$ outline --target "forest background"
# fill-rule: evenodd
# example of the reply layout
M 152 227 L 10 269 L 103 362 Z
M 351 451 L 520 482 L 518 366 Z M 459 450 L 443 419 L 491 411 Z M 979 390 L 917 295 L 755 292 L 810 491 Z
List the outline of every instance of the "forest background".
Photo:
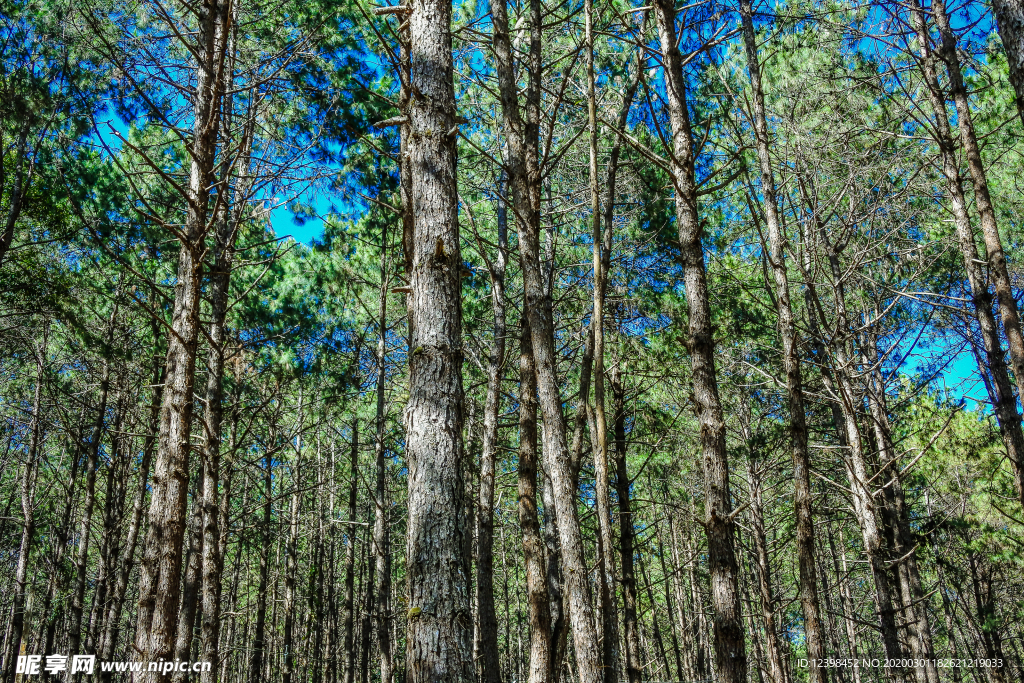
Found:
M 133 680 L 312 683 L 786 681 L 1024 681 L 1024 335 L 1020 321 L 1024 147 L 1024 5 L 1018 0 L 725 1 L 411 0 L 383 7 L 356 0 L 0 0 L 0 613 L 3 617 L 0 677 L 14 683 L 18 657 L 43 655 L 43 676 L 82 680 L 48 655 L 94 654 L 99 661 L 210 661 L 202 674 L 134 672 Z

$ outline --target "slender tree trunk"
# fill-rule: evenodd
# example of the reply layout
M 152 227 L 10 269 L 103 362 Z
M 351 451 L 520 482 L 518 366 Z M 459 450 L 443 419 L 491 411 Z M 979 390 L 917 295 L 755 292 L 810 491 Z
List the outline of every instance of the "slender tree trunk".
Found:
M 358 417 L 353 417 L 352 430 L 352 439 L 350 449 L 350 470 L 349 493 L 346 521 L 352 522 L 345 527 L 344 594 L 344 611 L 343 648 L 345 659 L 343 683 L 354 683 L 357 662 L 354 639 L 355 597 L 354 591 L 355 567 L 355 551 L 356 531 L 358 527 L 355 523 L 357 513 L 359 430 Z M 358 367 L 359 354 L 357 346 L 355 361 Z
M 371 647 L 371 638 L 373 622 L 373 616 L 375 601 L 375 583 L 376 575 L 374 554 L 369 548 L 372 543 L 364 545 L 364 560 L 361 569 L 365 569 L 365 574 L 361 583 L 364 587 L 364 605 L 360 628 L 359 679 L 360 683 L 367 683 L 369 679 L 369 659 Z
M 476 596 L 479 630 L 479 651 L 483 673 L 482 683 L 501 683 L 493 581 L 494 504 L 496 458 L 498 443 L 498 417 L 500 410 L 501 387 L 506 347 L 506 319 L 505 274 L 507 258 L 507 211 L 502 194 L 505 184 L 499 181 L 497 204 L 498 250 L 495 260 L 490 265 L 492 307 L 494 316 L 493 339 L 487 369 L 487 386 L 483 420 L 483 432 L 480 468 L 479 507 L 477 513 L 477 545 Z M 528 534 L 524 526 L 524 548 L 529 563 L 529 550 L 525 539 Z
M 877 335 L 869 330 L 865 346 L 867 367 L 872 369 L 867 375 L 869 408 L 880 460 L 884 468 L 885 475 L 880 485 L 884 487 L 886 498 L 891 498 L 894 538 L 894 558 L 898 563 L 897 569 L 900 575 L 905 613 L 915 664 L 917 683 L 939 683 L 938 671 L 935 665 L 930 621 L 928 615 L 928 605 L 918 566 L 916 546 L 909 524 L 909 513 L 899 472 L 898 458 L 889 421 L 885 383 L 880 371 Z
M 4 228 L 0 236 L 0 265 L 4 259 L 13 243 L 15 228 L 21 213 L 31 177 L 31 163 L 29 169 L 25 169 L 25 163 L 28 159 L 27 144 L 30 128 L 27 116 L 19 131 L 15 154 L 16 164 L 12 187 L 7 199 L 7 214 L 4 219 Z M 0 160 L 0 188 L 4 188 L 4 162 Z
M 697 661 L 700 655 L 700 634 L 696 633 L 692 625 L 695 621 L 695 615 L 687 607 L 688 602 L 683 577 L 683 569 L 676 539 L 674 516 L 671 510 L 666 510 L 666 516 L 668 523 L 669 536 L 668 540 L 671 553 L 672 565 L 674 569 L 672 579 L 676 609 L 675 620 L 683 642 L 683 653 L 685 668 L 683 676 L 692 679 L 703 677 L 698 672 Z M 686 612 L 690 614 L 689 619 Z
M 617 683 L 619 677 L 618 618 L 615 602 L 615 575 L 611 519 L 610 486 L 607 427 L 604 391 L 604 306 L 607 272 L 602 252 L 603 241 L 598 172 L 598 147 L 597 100 L 594 67 L 594 53 L 593 0 L 586 0 L 584 6 L 587 49 L 587 93 L 589 132 L 589 184 L 590 188 L 594 279 L 592 329 L 594 340 L 594 431 L 595 503 L 598 522 L 598 585 L 600 600 L 599 638 L 602 646 L 601 659 L 604 683 Z M 611 244 L 607 248 L 610 257 Z
M 992 593 L 993 588 L 990 573 L 980 565 L 979 559 L 972 549 L 968 549 L 968 563 L 977 613 L 976 617 L 986 658 L 1004 660 L 1001 644 L 1001 637 L 999 631 L 999 625 Z M 985 670 L 989 683 L 1001 683 L 1005 680 L 1002 667 L 987 667 Z
M 630 482 L 626 459 L 626 431 L 625 392 L 622 380 L 620 360 L 612 367 L 611 384 L 613 399 L 613 419 L 615 443 L 615 487 L 618 500 L 619 534 L 621 562 L 620 580 L 623 594 L 623 627 L 625 677 L 626 683 L 639 683 L 642 675 L 640 649 L 638 637 L 637 594 L 634 560 L 634 521 L 630 496 Z M 678 675 L 684 676 L 681 670 Z
M 285 565 L 284 582 L 285 586 L 283 636 L 282 642 L 283 654 L 282 683 L 291 683 L 296 671 L 296 660 L 294 651 L 295 641 L 295 615 L 297 607 L 297 587 L 299 516 L 301 511 L 303 482 L 302 477 L 303 468 L 302 453 L 302 397 L 300 393 L 299 404 L 298 436 L 296 440 L 295 453 L 291 471 L 293 492 L 290 498 L 290 512 L 288 524 L 288 534 L 285 545 Z
M 694 148 L 687 104 L 686 83 L 677 41 L 675 8 L 670 0 L 658 0 L 654 6 L 664 64 L 668 109 L 674 148 L 673 174 L 680 255 L 689 316 L 689 338 L 687 342 L 691 358 L 694 396 L 698 407 L 706 492 L 704 526 L 708 543 L 708 561 L 711 578 L 717 675 L 720 683 L 746 683 L 747 663 L 739 586 L 739 572 L 734 549 L 735 526 L 729 483 L 729 467 L 725 437 L 725 422 L 718 391 L 711 312 L 694 173 Z
M 150 423 L 151 433 L 146 438 L 139 467 L 138 478 L 127 535 L 117 566 L 117 571 L 112 591 L 104 629 L 98 650 L 98 658 L 103 661 L 109 661 L 113 658 L 120 631 L 120 621 L 130 576 L 134 563 L 134 557 L 145 508 L 145 501 L 156 430 L 158 424 L 161 388 L 157 386 L 154 390 L 153 399 L 150 409 L 151 416 Z M 160 384 L 159 380 L 162 373 L 162 367 L 155 370 L 155 384 Z M 111 672 L 100 672 L 104 683 L 111 679 Z
M 451 4 L 442 0 L 414 0 L 410 23 L 411 80 L 419 91 L 409 106 L 413 214 L 415 218 L 409 304 L 409 397 L 405 413 L 408 492 L 407 582 L 408 588 L 406 683 L 471 683 L 475 679 L 471 651 L 472 620 L 466 588 L 470 570 L 464 550 L 465 519 L 462 429 L 463 425 L 461 271 L 456 174 L 456 133 L 458 124 L 455 103 L 451 27 Z
M 759 462 L 760 454 L 750 422 L 749 398 L 742 394 L 740 401 L 739 419 L 744 439 L 747 444 L 747 472 L 749 495 L 748 515 L 754 548 L 751 554 L 760 602 L 763 629 L 765 634 L 764 645 L 766 665 L 772 681 L 784 683 L 790 678 L 782 658 L 775 613 L 776 601 L 771 583 L 770 558 L 765 528 L 763 494 Z
M 551 639 L 552 623 L 548 578 L 545 571 L 544 554 L 545 549 L 540 530 L 537 507 L 537 414 L 536 381 L 530 333 L 527 320 L 523 317 L 520 340 L 520 363 L 518 481 L 518 517 L 523 536 L 524 560 L 529 608 L 530 636 L 529 683 L 544 683 L 555 679 L 552 666 L 554 644 Z
M 389 528 L 389 505 L 386 476 L 385 421 L 385 373 L 387 325 L 386 314 L 386 304 L 389 281 L 387 270 L 387 234 L 386 224 L 382 231 L 378 325 L 375 430 L 375 482 L 373 545 L 375 561 L 376 604 L 374 610 L 377 629 L 377 641 L 380 652 L 381 683 L 391 683 L 393 674 L 392 650 L 390 634 L 389 602 L 391 589 L 390 535 Z
M 103 529 L 100 546 L 97 577 L 94 582 L 93 596 L 85 644 L 85 652 L 96 653 L 98 643 L 104 628 L 103 623 L 106 616 L 110 576 L 113 572 L 114 559 L 117 555 L 120 534 L 119 524 L 123 509 L 124 496 L 126 492 L 128 473 L 127 463 L 122 464 L 119 460 L 122 438 L 122 428 L 125 410 L 123 396 L 116 407 L 109 451 L 109 463 L 105 485 L 105 498 L 103 520 Z
M 276 444 L 276 432 L 272 429 L 267 449 L 264 454 L 265 465 L 263 481 L 264 485 L 263 520 L 261 520 L 262 536 L 260 547 L 259 580 L 256 595 L 257 600 L 255 626 L 248 679 L 248 683 L 258 683 L 262 678 L 266 646 L 266 625 L 269 572 L 272 548 L 271 544 L 272 520 L 273 483 L 272 450 Z
M 41 445 L 41 407 L 42 385 L 46 359 L 48 327 L 44 327 L 42 342 L 37 349 L 36 360 L 36 377 L 32 413 L 29 426 L 29 444 L 23 465 L 21 483 L 22 530 L 15 575 L 15 589 L 10 616 L 10 629 L 7 639 L 4 676 L 7 683 L 15 681 L 16 658 L 21 652 L 24 637 L 28 568 L 32 543 L 35 532 L 35 489 L 38 476 Z
M 799 347 L 792 307 L 785 252 L 786 239 L 779 214 L 773 170 L 770 155 L 770 142 L 756 39 L 753 25 L 751 0 L 741 0 L 742 29 L 752 93 L 753 125 L 761 175 L 762 206 L 767 224 L 770 249 L 770 262 L 775 282 L 775 302 L 779 317 L 779 329 L 786 379 L 789 416 L 788 428 L 792 454 L 794 478 L 794 502 L 797 524 L 797 551 L 799 570 L 799 595 L 804 621 L 810 683 L 827 683 L 827 669 L 818 665 L 825 657 L 820 609 L 818 602 L 809 451 Z
M 54 551 L 47 584 L 47 591 L 39 613 L 46 616 L 40 620 L 35 641 L 43 652 L 52 652 L 57 623 L 61 621 L 62 615 L 60 609 L 52 609 L 57 595 L 65 590 L 66 580 L 66 572 L 62 571 L 65 553 L 68 548 L 68 543 L 71 533 L 72 519 L 81 455 L 85 445 L 81 437 L 83 426 L 79 418 L 79 425 L 73 438 L 74 447 L 71 458 L 71 469 L 66 487 L 67 496 L 57 529 L 55 533 Z M 8 515 L 9 509 L 3 515 Z
M 199 602 L 203 569 L 204 542 L 203 523 L 204 478 L 201 470 L 195 477 L 195 487 L 192 498 L 193 502 L 187 530 L 187 548 L 181 598 L 178 615 L 178 625 L 173 658 L 178 661 L 189 660 L 195 633 L 197 610 Z M 172 683 L 184 683 L 189 673 L 174 671 L 171 676 Z
M 988 279 L 982 271 L 973 229 L 971 225 L 963 189 L 963 182 L 955 150 L 943 93 L 935 70 L 935 55 L 931 49 L 925 14 L 919 2 L 914 2 L 912 16 L 921 51 L 921 66 L 935 118 L 935 139 L 940 151 L 943 177 L 968 280 L 974 313 L 980 328 L 988 366 L 992 376 L 995 394 L 993 409 L 998 421 L 1003 442 L 1014 469 L 1018 496 L 1024 500 L 1024 432 L 999 336 L 998 325 L 992 313 L 992 295 L 988 288 Z M 986 233 L 986 244 L 990 257 L 993 253 L 1001 257 L 1001 248 L 989 244 L 989 237 Z M 994 279 L 998 279 L 998 264 L 989 260 Z M 1000 302 L 1000 309 L 1005 316 L 1008 309 Z M 1024 375 L 1017 375 L 1018 387 L 1024 379 Z
M 72 599 L 68 631 L 69 649 L 73 654 L 81 651 L 82 635 L 81 631 L 83 618 L 89 546 L 93 511 L 95 506 L 96 476 L 99 465 L 99 452 L 103 435 L 110 381 L 110 360 L 105 357 L 102 362 L 99 387 L 97 414 L 92 431 L 85 470 L 86 477 L 83 506 L 79 531 L 79 539 L 75 564 L 75 591 Z M 108 347 L 113 340 L 118 309 L 116 303 L 111 313 L 104 341 Z
M 581 683 L 598 683 L 601 679 L 599 648 L 587 578 L 580 526 L 576 508 L 576 490 L 556 369 L 551 291 L 545 286 L 540 257 L 539 226 L 539 174 L 535 152 L 527 142 L 528 136 L 519 110 L 509 35 L 507 9 L 503 0 L 494 0 L 491 5 L 493 21 L 494 51 L 508 152 L 509 179 L 518 220 L 519 243 L 524 275 L 524 308 L 529 321 L 538 385 L 539 402 L 544 418 L 544 449 L 545 469 L 551 478 L 558 530 L 560 538 L 565 602 L 574 637 L 576 657 Z
M 989 275 L 994 283 L 997 302 L 1009 348 L 1011 364 L 1016 381 L 1019 396 L 1024 398 L 1024 336 L 1017 304 L 989 190 L 988 182 L 974 125 L 966 88 L 961 71 L 956 38 L 951 28 L 947 14 L 945 0 L 935 0 L 932 4 L 933 15 L 941 37 L 941 46 L 937 55 L 945 62 L 949 78 L 950 92 L 955 104 L 961 141 L 974 187 L 975 205 L 979 214 L 985 246 Z M 1024 460 L 1011 456 L 1019 498 L 1024 505 Z
M 841 529 L 839 533 L 841 568 L 837 563 L 836 568 L 840 590 L 840 595 L 843 608 L 843 618 L 850 646 L 850 651 L 853 662 L 853 683 L 861 683 L 860 660 L 860 645 L 856 630 L 856 625 L 854 621 L 855 607 L 850 590 L 849 571 L 847 565 L 845 541 Z M 832 534 L 828 535 L 834 559 L 837 555 Z
M 246 207 L 251 183 L 247 177 L 253 137 L 251 123 L 243 127 L 239 157 L 236 164 L 225 169 L 225 175 L 234 170 L 240 178 L 234 190 L 233 207 L 223 206 L 218 216 L 213 268 L 209 275 L 210 319 L 208 334 L 210 344 L 206 361 L 208 371 L 205 392 L 206 413 L 203 456 L 201 513 L 202 517 L 202 584 L 201 605 L 202 661 L 212 662 L 210 670 L 201 673 L 201 683 L 214 683 L 220 654 L 221 598 L 226 532 L 222 521 L 227 519 L 227 510 L 220 507 L 221 458 L 224 406 L 224 381 L 227 344 L 226 327 L 230 284 L 235 256 L 235 245 Z M 232 85 L 231 68 L 225 72 L 226 89 Z M 230 47 L 232 62 L 234 58 L 234 39 L 233 35 Z M 237 5 L 232 9 L 237 16 Z

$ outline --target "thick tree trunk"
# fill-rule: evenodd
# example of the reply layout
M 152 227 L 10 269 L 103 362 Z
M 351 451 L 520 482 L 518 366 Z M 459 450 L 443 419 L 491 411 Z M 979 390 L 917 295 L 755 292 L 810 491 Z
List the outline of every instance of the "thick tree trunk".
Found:
M 799 347 L 792 307 L 785 252 L 786 239 L 780 219 L 770 152 L 770 143 L 756 38 L 753 25 L 751 0 L 741 0 L 742 29 L 752 93 L 753 125 L 761 176 L 762 205 L 768 229 L 770 262 L 775 282 L 775 301 L 779 317 L 779 331 L 785 368 L 789 417 L 788 428 L 792 454 L 794 479 L 794 503 L 797 525 L 797 549 L 799 572 L 799 595 L 804 621 L 810 683 L 827 683 L 827 669 L 818 665 L 825 657 L 820 609 L 818 602 L 809 451 Z
M 229 2 L 212 0 L 201 8 L 198 54 L 200 59 L 196 91 L 187 216 L 179 255 L 171 327 L 168 343 L 163 400 L 148 527 L 139 588 L 140 593 L 135 650 L 143 662 L 172 658 L 177 632 L 183 541 L 185 530 L 195 367 L 199 326 L 200 292 L 203 247 L 208 228 L 208 200 L 213 182 L 224 80 L 221 75 L 227 43 Z M 144 671 L 133 676 L 135 682 L 168 680 L 170 676 Z
M 735 554 L 733 507 L 729 486 L 729 468 L 725 437 L 725 422 L 718 391 L 715 363 L 715 346 L 694 174 L 694 148 L 687 104 L 686 83 L 677 41 L 675 8 L 670 0 L 659 0 L 654 4 L 664 65 L 668 110 L 674 146 L 673 175 L 680 255 L 689 316 L 689 338 L 687 343 L 691 358 L 694 395 L 698 409 L 706 490 L 704 526 L 708 543 L 708 561 L 711 578 L 717 675 L 720 683 L 746 683 L 747 663 L 739 586 L 739 572 Z
M 408 496 L 407 584 L 408 588 L 406 683 L 471 683 L 475 680 L 471 644 L 472 619 L 466 589 L 470 571 L 464 549 L 465 520 L 462 429 L 463 425 L 461 271 L 456 174 L 456 134 L 458 125 L 455 99 L 451 28 L 451 4 L 442 0 L 413 0 L 410 28 L 411 77 L 419 95 L 409 103 L 412 207 L 415 218 L 409 304 L 409 397 L 405 413 Z

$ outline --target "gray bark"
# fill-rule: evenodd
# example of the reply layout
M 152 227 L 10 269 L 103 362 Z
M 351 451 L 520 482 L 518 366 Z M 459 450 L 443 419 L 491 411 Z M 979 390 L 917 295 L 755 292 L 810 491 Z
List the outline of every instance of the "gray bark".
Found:
M 442 0 L 413 0 L 409 22 L 411 71 L 416 96 L 409 102 L 410 152 L 414 225 L 409 294 L 409 397 L 405 413 L 408 496 L 407 580 L 409 604 L 407 618 L 406 683 L 471 683 L 475 680 L 471 644 L 472 619 L 466 590 L 469 572 L 463 535 L 470 532 L 465 519 L 462 429 L 463 425 L 461 271 L 456 174 L 456 118 L 451 29 L 452 5 Z

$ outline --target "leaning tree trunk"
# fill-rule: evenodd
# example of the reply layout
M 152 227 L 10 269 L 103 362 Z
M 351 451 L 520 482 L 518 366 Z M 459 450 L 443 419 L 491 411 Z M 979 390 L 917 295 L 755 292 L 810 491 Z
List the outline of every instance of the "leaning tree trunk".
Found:
M 418 91 L 407 110 L 411 135 L 409 157 L 412 179 L 412 210 L 415 218 L 408 303 L 410 344 L 409 363 L 409 395 L 405 415 L 408 486 L 407 592 L 410 607 L 407 617 L 406 683 L 471 683 L 475 680 L 471 643 L 472 618 L 466 589 L 469 572 L 463 536 L 470 532 L 465 523 L 462 428 L 463 423 L 461 273 L 462 266 L 457 212 L 456 161 L 457 114 L 455 101 L 451 27 L 452 4 L 443 0 L 413 0 L 410 24 L 411 79 Z
M 1024 498 L 1024 432 L 999 336 L 998 325 L 992 311 L 992 295 L 988 287 L 988 278 L 982 270 L 974 233 L 968 212 L 963 183 L 945 103 L 945 98 L 935 68 L 935 55 L 930 46 L 925 14 L 919 2 L 915 2 L 911 13 L 921 50 L 921 66 L 935 118 L 936 141 L 941 157 L 941 168 L 970 290 L 973 313 L 979 324 L 989 370 L 992 374 L 994 395 L 993 407 L 1008 456 L 1014 467 L 1018 497 Z
M 941 38 L 938 56 L 945 62 L 949 78 L 950 94 L 954 100 L 961 140 L 974 188 L 975 205 L 979 215 L 985 245 L 988 270 L 994 284 L 998 306 L 1008 344 L 1010 358 L 1019 396 L 1024 398 L 1024 333 L 1003 247 L 989 190 L 987 175 L 983 162 L 960 64 L 956 38 L 951 28 L 944 0 L 935 0 L 932 4 L 933 13 Z M 1024 460 L 1011 460 L 1014 470 L 1019 500 L 1024 504 Z
M 739 571 L 734 548 L 735 525 L 730 491 L 725 421 L 718 391 L 711 311 L 696 194 L 694 148 L 687 105 L 686 82 L 677 41 L 675 8 L 671 0 L 658 0 L 654 4 L 664 65 L 669 119 L 672 131 L 674 154 L 672 163 L 680 255 L 689 316 L 689 337 L 687 344 L 691 357 L 694 395 L 698 410 L 706 491 L 704 526 L 708 543 L 708 562 L 711 581 L 717 674 L 721 683 L 746 683 L 747 661 L 744 628 L 740 602 Z
M 1007 56 L 1010 83 L 1014 90 L 1017 108 L 1023 126 L 1024 124 L 1024 2 L 1020 0 L 993 0 L 993 7 L 998 29 Z
M 827 683 L 827 670 L 819 665 L 825 658 L 824 636 L 818 600 L 810 472 L 810 461 L 799 348 L 789 286 L 785 249 L 786 237 L 783 233 L 774 183 L 774 174 L 769 153 L 769 137 L 758 53 L 750 0 L 741 0 L 742 28 L 752 92 L 753 125 L 761 176 L 762 204 L 767 225 L 770 248 L 770 262 L 775 282 L 775 298 L 779 319 L 779 329 L 785 371 L 789 414 L 788 430 L 791 443 L 794 480 L 794 503 L 796 518 L 796 541 L 799 571 L 798 593 L 803 613 L 810 683 Z
M 186 508 L 193 407 L 193 390 L 199 326 L 201 271 L 205 238 L 208 230 L 208 202 L 214 178 L 223 83 L 220 72 L 227 43 L 227 20 L 230 3 L 223 0 L 212 0 L 200 10 L 199 57 L 201 61 L 196 90 L 190 176 L 187 192 L 188 207 L 179 256 L 172 317 L 166 361 L 165 382 L 148 526 L 140 578 L 138 615 L 134 648 L 140 660 L 147 662 L 171 659 L 176 640 Z M 169 680 L 169 676 L 143 671 L 134 675 L 135 682 Z

